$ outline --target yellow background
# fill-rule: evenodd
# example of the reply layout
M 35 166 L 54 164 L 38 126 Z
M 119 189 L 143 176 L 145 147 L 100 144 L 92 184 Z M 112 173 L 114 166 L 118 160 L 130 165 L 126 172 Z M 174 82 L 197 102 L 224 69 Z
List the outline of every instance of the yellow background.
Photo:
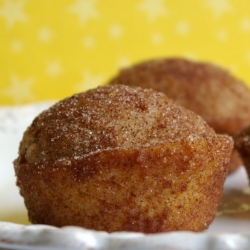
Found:
M 46 100 L 56 100 L 104 83 L 117 73 L 119 68 L 128 66 L 140 61 L 158 57 L 183 56 L 192 59 L 213 62 L 226 68 L 250 85 L 250 0 L 115 0 L 0 0 L 0 105 L 20 104 Z

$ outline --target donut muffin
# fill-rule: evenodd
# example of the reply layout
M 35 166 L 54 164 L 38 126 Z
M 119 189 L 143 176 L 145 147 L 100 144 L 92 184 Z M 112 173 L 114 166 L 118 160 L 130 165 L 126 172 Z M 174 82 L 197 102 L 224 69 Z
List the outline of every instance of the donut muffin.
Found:
M 69 225 L 81 226 L 89 229 L 102 230 L 110 232 L 119 231 L 135 231 L 147 233 L 154 233 L 178 230 L 201 231 L 207 228 L 214 218 L 217 207 L 221 199 L 223 185 L 228 169 L 230 156 L 233 145 L 232 138 L 226 135 L 217 135 L 200 116 L 177 105 L 162 93 L 147 89 L 120 85 L 114 86 L 109 85 L 80 93 L 59 102 L 36 117 L 24 134 L 19 149 L 19 156 L 14 162 L 18 185 L 25 202 L 31 222 L 53 225 L 59 227 Z
M 250 123 L 250 90 L 243 82 L 233 76 L 227 71 L 217 66 L 207 63 L 195 62 L 180 58 L 168 58 L 166 59 L 159 59 L 143 62 L 126 69 L 120 71 L 118 75 L 111 80 L 109 84 L 123 84 L 131 86 L 139 86 L 145 88 L 151 88 L 162 92 L 182 106 L 193 111 L 202 116 L 207 123 L 218 133 L 227 134 L 233 137 L 246 126 Z M 237 151 L 235 149 L 231 156 L 231 162 L 229 170 L 230 173 L 242 165 L 242 161 Z

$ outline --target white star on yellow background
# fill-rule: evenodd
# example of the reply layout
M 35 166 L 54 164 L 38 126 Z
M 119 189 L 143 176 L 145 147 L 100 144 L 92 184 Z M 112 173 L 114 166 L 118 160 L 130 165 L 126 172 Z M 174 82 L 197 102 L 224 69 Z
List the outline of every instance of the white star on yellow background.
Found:
M 229 1 L 230 0 L 206 0 L 204 5 L 212 11 L 215 18 L 220 18 L 223 14 L 228 13 L 230 13 L 233 9 Z
M 190 60 L 195 60 L 193 61 L 198 60 L 198 57 L 196 53 L 191 51 L 187 51 L 189 52 L 184 53 L 184 57 L 185 57 Z
M 147 15 L 148 21 L 153 22 L 158 18 L 162 16 L 164 16 L 168 14 L 167 10 L 165 6 L 165 1 L 163 0 L 142 0 L 142 1 L 138 6 L 139 10 L 143 11 Z
M 131 66 L 131 59 L 126 56 L 121 56 L 118 60 L 117 65 L 118 69 L 126 68 L 127 67 Z
M 240 26 L 241 30 L 247 33 L 250 32 L 250 18 L 246 17 L 242 18 L 242 19 L 240 23 Z
M 76 86 L 75 90 L 79 92 L 86 91 L 86 90 L 94 88 L 103 84 L 104 76 L 105 75 L 99 74 L 92 74 L 92 73 L 88 71 L 84 71 L 82 75 L 82 81 L 77 85 Z
M 39 40 L 45 43 L 49 42 L 52 38 L 52 33 L 51 29 L 47 28 L 48 27 L 45 27 L 41 28 L 38 32 L 38 36 Z
M 183 36 L 187 35 L 190 31 L 190 26 L 188 22 L 184 21 L 183 22 L 182 20 L 178 22 L 176 26 L 176 30 L 177 34 Z
M 23 45 L 21 41 L 19 40 L 13 40 L 10 45 L 11 49 L 13 52 L 18 53 L 22 51 L 23 47 Z
M 84 47 L 89 48 L 93 48 L 95 45 L 95 39 L 93 37 L 89 36 L 87 37 L 86 37 L 83 39 L 83 43 Z
M 109 31 L 110 36 L 115 39 L 121 38 L 123 34 L 123 30 L 121 26 L 122 25 L 116 24 L 114 24 L 110 26 Z
M 46 71 L 47 74 L 52 77 L 56 77 L 60 75 L 62 72 L 62 68 L 61 63 L 57 60 L 52 60 L 54 61 L 50 61 L 47 66 Z
M 2 17 L 4 18 L 6 22 L 7 28 L 12 28 L 15 24 L 15 23 L 20 21 L 23 22 L 27 20 L 27 17 L 25 13 L 24 14 L 24 9 L 23 9 L 26 2 L 25 0 L 13 1 L 15 0 L 4 0 L 2 7 L 0 9 L 0 17 Z
M 34 95 L 32 92 L 31 88 L 34 83 L 34 81 L 32 78 L 28 78 L 23 80 L 19 79 L 16 75 L 11 75 L 10 81 L 10 85 L 7 88 L 3 89 L 2 93 L 3 95 L 12 99 L 14 103 L 19 104 L 26 101 L 31 101 L 34 99 Z
M 160 45 L 164 42 L 164 38 L 162 34 L 158 33 L 154 33 L 152 36 L 151 40 L 154 45 Z
M 81 23 L 81 24 L 85 24 L 89 19 L 93 19 L 98 18 L 99 14 L 96 7 L 96 0 L 75 0 L 75 3 L 69 7 L 69 11 L 77 15 Z
M 221 42 L 226 42 L 228 40 L 228 36 L 229 36 L 227 31 L 225 30 L 221 30 L 219 31 L 218 31 L 217 35 L 217 39 Z

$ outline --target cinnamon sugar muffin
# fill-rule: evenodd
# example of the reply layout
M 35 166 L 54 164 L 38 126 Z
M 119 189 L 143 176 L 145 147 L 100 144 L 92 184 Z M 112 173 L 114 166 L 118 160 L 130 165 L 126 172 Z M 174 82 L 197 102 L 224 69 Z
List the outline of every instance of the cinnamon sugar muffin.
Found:
M 229 160 L 233 144 L 232 140 L 229 136 L 216 134 L 200 116 L 175 104 L 163 94 L 152 90 L 119 85 L 121 86 L 104 86 L 75 95 L 59 102 L 37 116 L 27 129 L 20 144 L 19 155 L 14 163 L 18 186 L 25 202 L 31 222 L 58 226 L 73 225 L 98 230 L 104 230 L 109 232 L 120 231 L 137 231 L 147 233 L 153 233 L 180 230 L 202 231 L 207 228 L 214 218 L 216 210 L 221 198 L 223 185 L 228 169 Z
M 236 78 L 227 71 L 217 66 L 207 63 L 195 62 L 180 58 L 170 58 L 168 59 L 159 59 L 143 62 L 126 69 L 120 71 L 118 75 L 111 80 L 109 84 L 123 84 L 131 86 L 139 86 L 145 88 L 151 88 L 162 92 L 182 106 L 193 111 L 202 116 L 207 123 L 218 133 L 227 134 L 233 137 L 246 126 L 250 123 L 250 90 L 243 82 Z M 233 172 L 237 168 L 242 165 L 242 161 L 235 149 L 231 156 L 231 162 L 229 172 Z

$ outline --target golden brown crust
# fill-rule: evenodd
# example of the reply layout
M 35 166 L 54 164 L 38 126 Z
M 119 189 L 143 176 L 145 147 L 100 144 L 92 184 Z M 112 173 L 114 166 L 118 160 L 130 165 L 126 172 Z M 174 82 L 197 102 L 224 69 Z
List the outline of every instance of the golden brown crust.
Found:
M 124 86 L 105 86 L 83 93 L 74 96 L 56 104 L 48 110 L 39 115 L 27 130 L 20 145 L 19 156 L 14 162 L 17 179 L 17 183 L 24 198 L 31 222 L 49 224 L 57 226 L 74 225 L 111 232 L 116 231 L 139 231 L 147 233 L 152 233 L 179 230 L 201 231 L 207 228 L 212 221 L 221 198 L 223 185 L 228 169 L 229 159 L 233 144 L 232 140 L 229 136 L 218 135 L 198 116 L 194 113 L 176 105 L 163 94 L 151 90 Z
M 227 134 L 234 136 L 250 123 L 250 107 L 249 103 L 250 97 L 250 91 L 243 82 L 233 76 L 227 71 L 217 66 L 208 63 L 194 62 L 180 58 L 171 58 L 169 59 L 160 59 L 143 62 L 121 71 L 115 78 L 110 81 L 110 84 L 122 84 L 132 86 L 139 86 L 145 88 L 152 88 L 162 92 L 172 99 L 186 108 L 191 110 L 202 116 L 207 122 L 217 133 Z M 234 158 L 230 165 L 230 172 L 238 168 L 243 162 Z
M 189 135 L 192 130 L 195 134 L 214 133 L 202 118 L 197 116 L 192 112 L 188 112 L 182 108 L 174 105 L 173 102 L 162 94 L 151 90 L 143 90 L 140 88 L 131 88 L 123 86 L 111 86 L 113 87 L 100 88 L 76 95 L 58 103 L 37 117 L 26 132 L 20 147 L 20 154 L 27 162 L 32 162 L 52 160 L 68 156 L 72 157 L 92 153 L 96 151 L 119 147 L 131 147 L 152 146 L 163 142 L 161 141 L 179 140 Z
M 243 162 L 241 157 L 237 149 L 234 148 L 232 151 L 232 153 L 230 159 L 229 171 L 228 174 L 231 174 L 232 173 L 240 167 L 238 166 L 243 166 Z

